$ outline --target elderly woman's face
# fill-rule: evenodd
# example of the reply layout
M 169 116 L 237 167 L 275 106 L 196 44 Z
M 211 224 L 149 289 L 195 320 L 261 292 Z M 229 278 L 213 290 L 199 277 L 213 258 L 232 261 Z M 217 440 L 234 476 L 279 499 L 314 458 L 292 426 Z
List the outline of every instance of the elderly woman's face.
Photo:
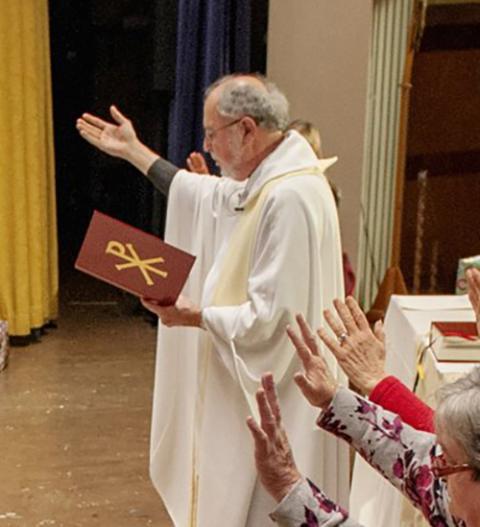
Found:
M 449 507 L 450 511 L 456 518 L 464 520 L 468 527 L 475 527 L 480 526 L 480 482 L 474 480 L 472 471 L 465 471 L 452 474 L 446 477 L 449 496 L 451 501 Z M 440 444 L 441 444 L 445 459 L 448 465 L 457 465 L 467 463 L 467 459 L 465 453 L 460 445 L 448 435 L 439 433 L 438 438 Z

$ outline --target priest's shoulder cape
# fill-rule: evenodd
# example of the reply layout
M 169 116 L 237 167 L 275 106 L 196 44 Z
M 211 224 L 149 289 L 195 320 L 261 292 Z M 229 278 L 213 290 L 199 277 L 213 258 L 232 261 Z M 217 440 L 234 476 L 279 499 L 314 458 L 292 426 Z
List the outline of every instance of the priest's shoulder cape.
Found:
M 323 171 L 331 162 L 317 159 L 307 142 L 297 132 L 290 132 L 277 149 L 260 164 L 246 183 L 181 171 L 175 173 L 169 190 L 166 232 L 166 241 L 196 255 L 197 259 L 183 294 L 202 306 L 205 329 L 159 327 L 151 439 L 151 476 L 176 526 L 220 526 L 224 517 L 232 526 L 261 525 L 266 522 L 271 502 L 258 497 L 252 442 L 244 421 L 248 414 L 256 414 L 254 399 L 260 375 L 271 370 L 276 378 L 285 423 L 300 469 L 321 485 L 331 497 L 345 504 L 348 491 L 348 457 L 346 447 L 314 429 L 316 413 L 301 396 L 293 381 L 293 373 L 301 368 L 285 333 L 286 324 L 294 324 L 295 313 L 303 313 L 314 328 L 320 326 L 323 309 L 330 307 L 334 298 L 343 296 L 342 262 L 337 214 L 333 197 Z M 334 361 L 327 356 L 334 372 L 338 374 Z

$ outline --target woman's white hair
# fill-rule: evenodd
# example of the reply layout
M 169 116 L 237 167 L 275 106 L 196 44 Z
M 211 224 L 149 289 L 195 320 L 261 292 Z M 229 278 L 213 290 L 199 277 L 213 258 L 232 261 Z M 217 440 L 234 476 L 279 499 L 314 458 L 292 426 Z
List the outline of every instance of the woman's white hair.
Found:
M 452 383 L 447 384 L 441 387 L 436 394 L 437 402 L 436 421 L 437 429 L 444 431 L 452 439 L 462 447 L 467 457 L 469 465 L 474 469 L 475 480 L 480 480 L 480 367 L 476 367 L 465 376 Z
M 223 86 L 216 110 L 224 117 L 239 118 L 243 116 L 251 116 L 260 127 L 273 131 L 283 131 L 287 128 L 289 121 L 289 104 L 284 94 L 279 90 L 275 84 L 267 80 L 263 75 L 257 74 L 235 74 L 221 77 L 206 89 L 205 100 L 213 90 L 219 86 Z M 258 80 L 262 84 L 263 88 L 253 83 L 244 82 L 246 75 Z

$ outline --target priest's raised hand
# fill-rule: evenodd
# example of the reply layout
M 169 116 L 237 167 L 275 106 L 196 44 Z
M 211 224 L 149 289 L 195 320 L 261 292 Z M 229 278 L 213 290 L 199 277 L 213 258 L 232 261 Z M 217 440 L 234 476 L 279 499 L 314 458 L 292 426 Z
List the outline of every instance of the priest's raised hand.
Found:
M 108 122 L 101 118 L 85 112 L 76 122 L 76 127 L 82 138 L 100 150 L 112 156 L 121 158 L 131 163 L 138 169 L 145 174 L 152 165 L 160 156 L 144 145 L 138 138 L 135 130 L 130 120 L 117 109 L 113 104 L 110 108 L 110 112 L 113 122 Z
M 199 152 L 191 152 L 186 161 L 187 167 L 189 171 L 199 174 L 204 175 L 209 175 L 209 170 L 207 164 L 203 155 Z

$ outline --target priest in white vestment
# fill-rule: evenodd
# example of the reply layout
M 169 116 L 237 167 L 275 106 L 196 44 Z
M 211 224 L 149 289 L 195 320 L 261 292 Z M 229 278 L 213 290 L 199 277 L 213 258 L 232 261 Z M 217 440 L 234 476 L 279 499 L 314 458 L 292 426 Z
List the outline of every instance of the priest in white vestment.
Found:
M 84 138 L 102 150 L 131 162 L 168 196 L 166 241 L 198 256 L 178 304 L 167 308 L 144 302 L 160 319 L 157 352 L 152 422 L 150 475 L 176 527 L 257 526 L 270 525 L 268 515 L 276 505 L 258 483 L 246 417 L 256 414 L 255 394 L 262 374 L 268 370 L 274 373 L 287 431 L 300 470 L 317 482 L 333 500 L 346 504 L 348 495 L 348 448 L 315 428 L 316 413 L 303 399 L 292 378 L 300 366 L 284 329 L 301 312 L 312 327 L 320 326 L 323 310 L 332 306 L 332 299 L 343 296 L 342 258 L 336 208 L 330 187 L 323 173 L 332 160 L 318 160 L 307 141 L 295 131 L 284 133 L 288 120 L 288 102 L 274 85 L 261 76 L 230 76 L 219 80 L 207 90 L 204 110 L 205 150 L 210 152 L 226 177 L 202 176 L 178 169 L 140 143 L 130 122 L 113 106 L 111 110 L 115 125 L 85 113 L 76 125 Z M 331 356 L 326 356 L 335 375 L 341 375 Z

